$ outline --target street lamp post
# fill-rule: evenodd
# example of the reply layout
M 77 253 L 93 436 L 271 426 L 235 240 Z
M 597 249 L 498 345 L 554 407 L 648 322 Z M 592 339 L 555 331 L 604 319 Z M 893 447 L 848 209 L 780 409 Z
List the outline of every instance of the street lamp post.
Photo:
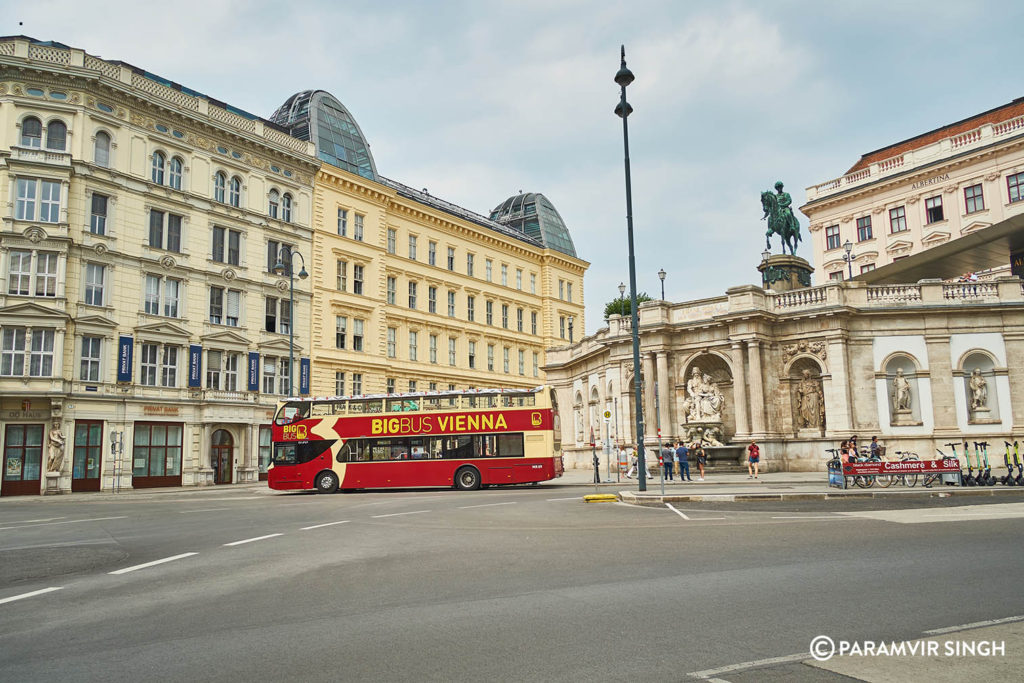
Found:
M 852 263 L 855 257 L 852 256 L 852 251 L 853 245 L 849 239 L 844 242 L 843 248 L 845 252 L 842 257 L 848 266 L 849 279 L 853 280 L 852 267 Z
M 274 273 L 280 276 L 288 274 L 289 278 L 289 362 L 288 385 L 288 396 L 292 396 L 294 362 L 294 330 L 296 317 L 294 303 L 294 257 L 298 254 L 301 264 L 301 269 L 297 276 L 303 280 L 309 276 L 304 266 L 304 259 L 300 253 L 283 245 L 278 252 L 278 261 L 273 268 Z M 284 262 L 287 257 L 287 263 Z
M 661 300 L 665 301 L 664 284 L 667 273 L 663 268 L 658 271 L 658 275 L 661 282 Z
M 573 343 L 573 331 L 574 317 L 569 315 L 568 319 L 568 323 L 569 339 L 570 343 Z
M 631 300 L 631 319 L 633 350 L 635 413 L 635 423 L 638 458 L 638 479 L 639 491 L 646 491 L 646 468 L 641 376 L 640 365 L 635 258 L 634 247 L 628 131 L 628 117 L 633 111 L 626 98 L 626 87 L 634 81 L 634 74 L 626 67 L 624 44 L 621 48 L 621 65 L 613 80 L 621 87 L 620 101 L 614 111 L 622 120 L 623 128 L 625 181 L 627 221 L 628 253 Z

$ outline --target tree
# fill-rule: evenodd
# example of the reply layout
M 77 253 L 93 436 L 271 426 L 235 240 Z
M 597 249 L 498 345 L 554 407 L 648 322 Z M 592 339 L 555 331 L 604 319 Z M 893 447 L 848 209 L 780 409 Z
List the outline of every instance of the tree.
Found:
M 631 301 L 629 297 L 623 297 L 614 299 L 606 304 L 604 315 L 606 320 L 612 315 L 625 315 L 627 316 L 631 314 Z M 637 300 L 638 304 L 652 300 L 645 292 L 637 293 Z

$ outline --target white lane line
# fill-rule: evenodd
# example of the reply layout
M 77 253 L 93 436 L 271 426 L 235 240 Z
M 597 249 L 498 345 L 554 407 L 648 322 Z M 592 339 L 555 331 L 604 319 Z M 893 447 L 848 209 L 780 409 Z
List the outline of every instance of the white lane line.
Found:
M 1020 621 L 1024 621 L 1024 616 L 1009 617 L 991 620 L 976 622 L 955 626 L 923 631 L 928 635 L 936 635 L 964 630 Z
M 107 574 L 115 575 L 119 575 L 154 566 L 196 555 L 196 552 L 189 552 L 133 566 L 110 572 Z
M 79 523 L 120 519 L 128 518 L 126 516 L 115 516 L 111 517 L 107 517 L 72 520 L 60 522 L 51 522 L 47 523 L 18 526 L 0 527 L 0 530 L 11 530 L 23 528 L 33 528 L 39 526 L 59 525 Z
M 404 512 L 372 516 L 372 518 L 382 518 L 398 516 L 407 515 L 426 513 L 431 512 L 430 510 L 422 510 L 416 511 Z
M 795 654 L 739 663 L 719 668 L 689 673 L 688 675 L 693 678 L 706 680 L 710 680 L 722 674 L 770 665 L 800 661 L 812 658 L 809 652 Z
M 467 506 L 461 506 L 457 509 L 467 509 L 485 507 L 496 506 L 517 504 L 516 500 L 509 502 L 501 502 L 497 503 L 483 504 Z
M 301 528 L 300 530 L 311 530 L 329 526 L 343 524 L 348 523 L 348 519 L 343 521 L 339 521 L 315 525 Z
M 179 514 L 186 514 L 206 512 L 215 511 L 219 511 L 231 509 L 227 507 L 220 507 L 222 508 L 217 508 L 201 509 L 193 510 L 179 511 Z
M 47 522 L 51 521 L 56 520 L 66 519 L 65 515 L 60 517 L 44 518 L 39 519 L 27 520 L 19 520 L 11 523 L 23 524 L 43 522 Z
M 667 507 L 685 520 L 690 521 L 689 517 L 674 507 L 669 503 L 665 503 L 666 507 Z
M 771 519 L 850 519 L 843 517 L 838 517 L 831 515 L 796 515 L 794 516 L 772 516 Z
M 8 603 L 55 591 L 61 590 L 63 587 L 50 587 L 2 599 L 0 599 L 0 604 Z
M 575 496 L 573 497 L 561 498 L 545 499 L 549 502 L 560 501 L 573 500 L 578 501 L 583 498 L 580 496 Z
M 283 533 L 276 533 L 257 537 L 251 538 L 223 544 L 225 546 L 236 546 L 253 542 L 267 539 L 283 535 Z

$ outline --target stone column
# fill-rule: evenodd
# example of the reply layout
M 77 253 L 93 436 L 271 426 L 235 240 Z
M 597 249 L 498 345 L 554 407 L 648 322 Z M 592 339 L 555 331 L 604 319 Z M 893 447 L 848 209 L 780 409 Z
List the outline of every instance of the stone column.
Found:
M 658 390 L 658 400 L 660 404 L 659 414 L 662 434 L 668 439 L 677 433 L 671 417 L 670 404 L 671 387 L 668 366 L 668 358 L 667 351 L 656 351 L 656 359 Z
M 759 437 L 765 433 L 765 423 L 764 419 L 765 411 L 765 399 L 763 387 L 763 380 L 759 340 L 753 339 L 747 341 L 747 346 L 749 366 L 748 378 L 750 390 L 750 400 L 751 432 Z
M 948 335 L 937 334 L 931 335 L 925 334 L 925 340 L 927 348 L 932 407 L 934 426 L 933 434 L 936 440 L 951 437 L 959 438 L 961 434 L 957 420 L 954 396 L 950 343 Z M 917 395 L 911 398 L 921 407 L 921 396 Z M 916 389 L 920 395 L 922 385 L 918 381 Z M 922 411 L 921 419 L 926 418 Z
M 1024 366 L 1024 334 L 1004 332 L 1003 336 L 1006 350 L 1008 374 L 1010 389 L 1012 417 L 1012 430 L 1015 434 L 1024 431 L 1024 374 L 1021 370 Z M 999 410 L 1002 412 L 1002 405 Z
M 850 377 L 850 370 L 847 349 L 846 340 L 840 337 L 828 340 L 828 370 L 831 375 L 829 395 L 826 399 L 826 428 L 831 431 L 843 431 L 852 430 L 854 422 L 852 411 Z M 874 387 L 873 383 L 864 385 Z
M 747 384 L 743 352 L 743 346 L 741 342 L 734 342 L 731 344 L 733 365 L 732 369 L 736 430 L 734 437 L 747 436 L 750 430 L 748 418 L 747 399 Z
M 654 409 L 654 385 L 656 377 L 655 372 L 655 359 L 652 353 L 642 354 L 643 377 L 644 381 L 643 392 L 643 401 L 644 431 L 645 443 L 656 439 L 656 424 L 657 420 Z

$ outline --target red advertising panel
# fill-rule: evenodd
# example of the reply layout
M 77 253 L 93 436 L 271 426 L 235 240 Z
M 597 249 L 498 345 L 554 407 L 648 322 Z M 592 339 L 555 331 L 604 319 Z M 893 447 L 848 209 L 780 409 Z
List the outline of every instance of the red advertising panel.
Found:
M 313 428 L 323 420 L 334 421 L 333 431 L 343 438 L 376 437 L 381 438 L 411 436 L 517 432 L 552 429 L 552 415 L 549 409 L 536 410 L 504 410 L 461 412 L 418 413 L 413 415 L 375 415 L 303 419 L 295 424 L 275 426 L 274 439 L 280 441 L 302 441 L 310 438 Z
M 919 461 L 915 460 L 895 461 L 880 461 L 849 463 L 843 463 L 843 474 L 849 476 L 895 474 L 929 474 L 954 473 L 962 471 L 958 459 L 947 458 L 942 460 L 931 460 Z

